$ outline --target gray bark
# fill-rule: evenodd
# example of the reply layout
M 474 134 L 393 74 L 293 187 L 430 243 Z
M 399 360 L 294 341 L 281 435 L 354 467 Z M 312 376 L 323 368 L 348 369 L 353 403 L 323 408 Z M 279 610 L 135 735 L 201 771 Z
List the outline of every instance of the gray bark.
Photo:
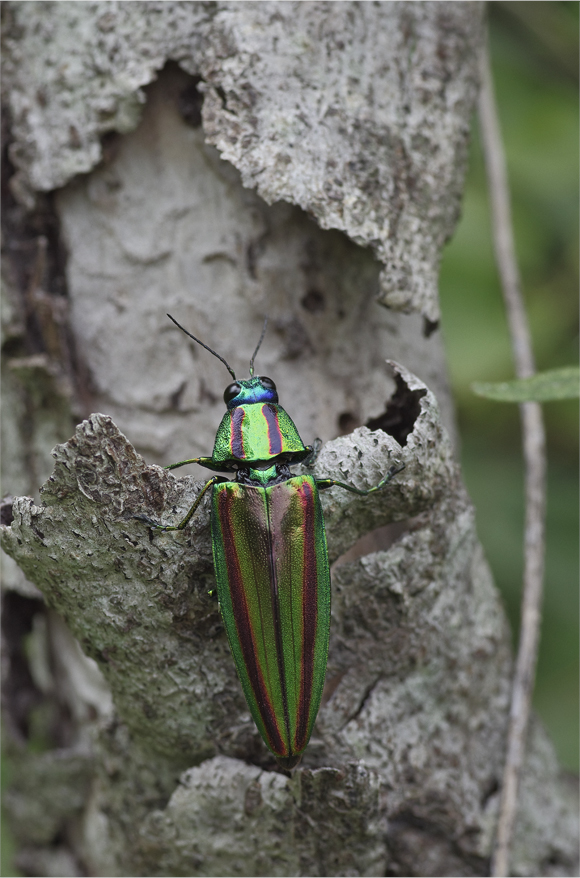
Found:
M 458 215 L 482 26 L 479 3 L 22 3 L 5 3 L 4 97 L 9 110 L 14 202 L 7 213 L 5 487 L 16 496 L 4 534 L 9 585 L 6 694 L 16 775 L 6 801 L 27 874 L 164 875 L 478 875 L 488 870 L 503 758 L 511 667 L 509 631 L 475 532 L 474 515 L 452 452 L 453 416 L 438 325 L 437 263 Z M 167 310 L 243 372 L 268 311 L 271 326 L 259 355 L 258 372 L 272 376 L 304 439 L 326 441 L 313 472 L 369 488 L 398 459 L 407 466 L 387 490 L 364 499 L 333 490 L 322 495 L 334 576 L 331 645 L 323 706 L 304 761 L 290 776 L 277 771 L 248 714 L 215 602 L 206 504 L 184 532 L 152 535 L 132 514 L 176 522 L 202 487 L 194 476 L 174 477 L 156 465 L 211 452 L 227 378 L 222 365 L 179 333 L 164 315 Z M 550 742 L 536 722 L 530 738 L 512 874 L 574 874 L 577 844 L 572 790 L 561 780 Z M 31 756 L 26 743 L 38 726 L 49 739 L 41 755 Z

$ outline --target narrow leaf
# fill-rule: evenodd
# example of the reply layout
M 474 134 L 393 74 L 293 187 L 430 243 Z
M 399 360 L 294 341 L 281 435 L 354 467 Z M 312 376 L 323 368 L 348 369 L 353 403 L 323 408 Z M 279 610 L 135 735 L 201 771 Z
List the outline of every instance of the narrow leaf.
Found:
M 571 366 L 538 373 L 529 378 L 496 383 L 476 382 L 472 383 L 472 389 L 475 394 L 497 401 L 519 403 L 529 401 L 545 402 L 580 397 L 580 369 L 575 366 Z

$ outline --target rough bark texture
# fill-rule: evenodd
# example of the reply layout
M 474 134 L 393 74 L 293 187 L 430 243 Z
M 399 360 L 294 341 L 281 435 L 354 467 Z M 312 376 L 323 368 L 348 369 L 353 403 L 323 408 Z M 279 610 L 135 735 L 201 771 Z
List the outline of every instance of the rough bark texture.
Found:
M 441 249 L 457 218 L 482 25 L 479 3 L 4 3 L 4 96 L 9 118 L 9 159 L 16 170 L 4 212 L 6 251 L 5 489 L 31 496 L 45 479 L 39 502 L 23 496 L 6 506 L 5 699 L 16 768 L 7 804 L 27 875 L 478 875 L 488 870 L 503 755 L 511 663 L 507 624 L 475 534 L 473 513 L 452 454 L 453 419 L 438 323 L 436 280 Z M 202 487 L 191 475 L 178 479 L 146 461 L 162 464 L 211 451 L 227 375 L 216 359 L 186 340 L 163 315 L 168 310 L 239 369 L 245 368 L 267 310 L 272 324 L 259 356 L 259 371 L 273 377 L 304 438 L 326 440 L 314 471 L 366 487 L 376 483 L 394 458 L 407 466 L 387 490 L 363 500 L 334 490 L 322 495 L 334 572 L 331 646 L 323 707 L 303 763 L 290 777 L 277 771 L 250 719 L 229 653 L 215 598 L 206 506 L 183 533 L 152 534 L 132 513 L 175 521 Z M 575 874 L 574 791 L 560 780 L 551 745 L 537 723 L 531 731 L 513 874 Z M 387 371 L 386 355 L 406 365 Z M 30 741 L 45 748 L 31 756 Z
M 103 155 L 98 137 L 109 131 L 127 132 L 135 127 L 144 97 L 140 90 L 170 58 L 204 82 L 203 124 L 207 139 L 242 173 L 243 184 L 254 189 L 270 203 L 283 200 L 309 211 L 322 228 L 340 228 L 359 244 L 371 245 L 384 266 L 381 276 L 383 301 L 395 308 L 422 312 L 430 321 L 438 320 L 437 271 L 441 248 L 457 219 L 475 74 L 474 59 L 481 35 L 481 10 L 468 3 L 317 4 L 313 3 L 123 3 L 111 8 L 107 3 L 74 4 L 64 13 L 50 3 L 35 3 L 33 13 L 11 4 L 16 28 L 26 28 L 25 38 L 11 41 L 11 100 L 17 142 L 10 155 L 19 168 L 21 188 L 46 191 L 61 187 L 75 175 L 92 170 Z

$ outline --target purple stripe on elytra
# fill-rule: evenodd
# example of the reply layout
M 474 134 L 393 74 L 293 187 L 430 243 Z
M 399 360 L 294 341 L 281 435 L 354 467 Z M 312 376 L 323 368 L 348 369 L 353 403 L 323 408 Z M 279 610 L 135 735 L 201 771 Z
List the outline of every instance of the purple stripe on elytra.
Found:
M 242 428 L 245 413 L 242 407 L 233 408 L 230 425 L 230 445 L 233 458 L 244 459 L 244 448 Z
M 223 491 L 219 493 L 218 510 L 224 545 L 232 548 L 225 553 L 227 568 L 228 582 L 237 632 L 244 659 L 245 668 L 267 733 L 269 746 L 277 755 L 288 756 L 288 748 L 282 738 L 278 729 L 275 710 L 268 692 L 263 674 L 259 666 L 249 610 L 245 593 L 241 567 L 235 550 L 236 539 L 232 522 L 232 505 L 236 503 L 237 498 L 230 491 Z
M 275 406 L 267 403 L 262 406 L 262 412 L 267 424 L 269 445 L 269 451 L 271 455 L 276 455 L 282 453 L 282 436 L 279 425 L 277 408 Z
M 303 617 L 303 644 L 302 667 L 297 713 L 296 731 L 294 745 L 296 752 L 303 750 L 307 744 L 310 709 L 312 695 L 315 649 L 318 617 L 317 572 L 317 564 L 315 535 L 316 513 L 313 490 L 310 484 L 304 483 L 298 491 L 303 511 L 302 517 L 304 538 L 302 567 L 303 577 L 302 611 Z

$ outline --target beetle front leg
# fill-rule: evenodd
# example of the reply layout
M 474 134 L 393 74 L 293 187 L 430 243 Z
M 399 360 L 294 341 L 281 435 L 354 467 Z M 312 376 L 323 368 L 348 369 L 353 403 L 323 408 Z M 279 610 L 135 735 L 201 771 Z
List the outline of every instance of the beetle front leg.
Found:
M 322 490 L 335 486 L 337 486 L 361 496 L 366 496 L 383 488 L 394 476 L 405 468 L 405 463 L 397 465 L 393 465 L 385 477 L 375 486 L 366 490 L 361 490 L 347 484 L 334 479 L 326 479 L 316 480 L 317 487 Z
M 210 457 L 199 457 L 197 458 L 189 459 L 165 466 L 163 469 L 170 470 L 189 464 L 198 464 L 202 466 L 206 466 L 213 463 L 213 459 Z
M 215 476 L 207 482 L 182 521 L 177 526 L 164 526 L 141 514 L 133 515 L 132 517 L 151 526 L 164 531 L 183 530 L 197 509 L 209 488 L 219 481 L 221 477 Z
M 316 438 L 311 446 L 306 446 L 306 450 L 309 452 L 306 458 L 302 462 L 302 466 L 309 468 L 313 467 L 318 457 L 323 444 L 321 438 Z

